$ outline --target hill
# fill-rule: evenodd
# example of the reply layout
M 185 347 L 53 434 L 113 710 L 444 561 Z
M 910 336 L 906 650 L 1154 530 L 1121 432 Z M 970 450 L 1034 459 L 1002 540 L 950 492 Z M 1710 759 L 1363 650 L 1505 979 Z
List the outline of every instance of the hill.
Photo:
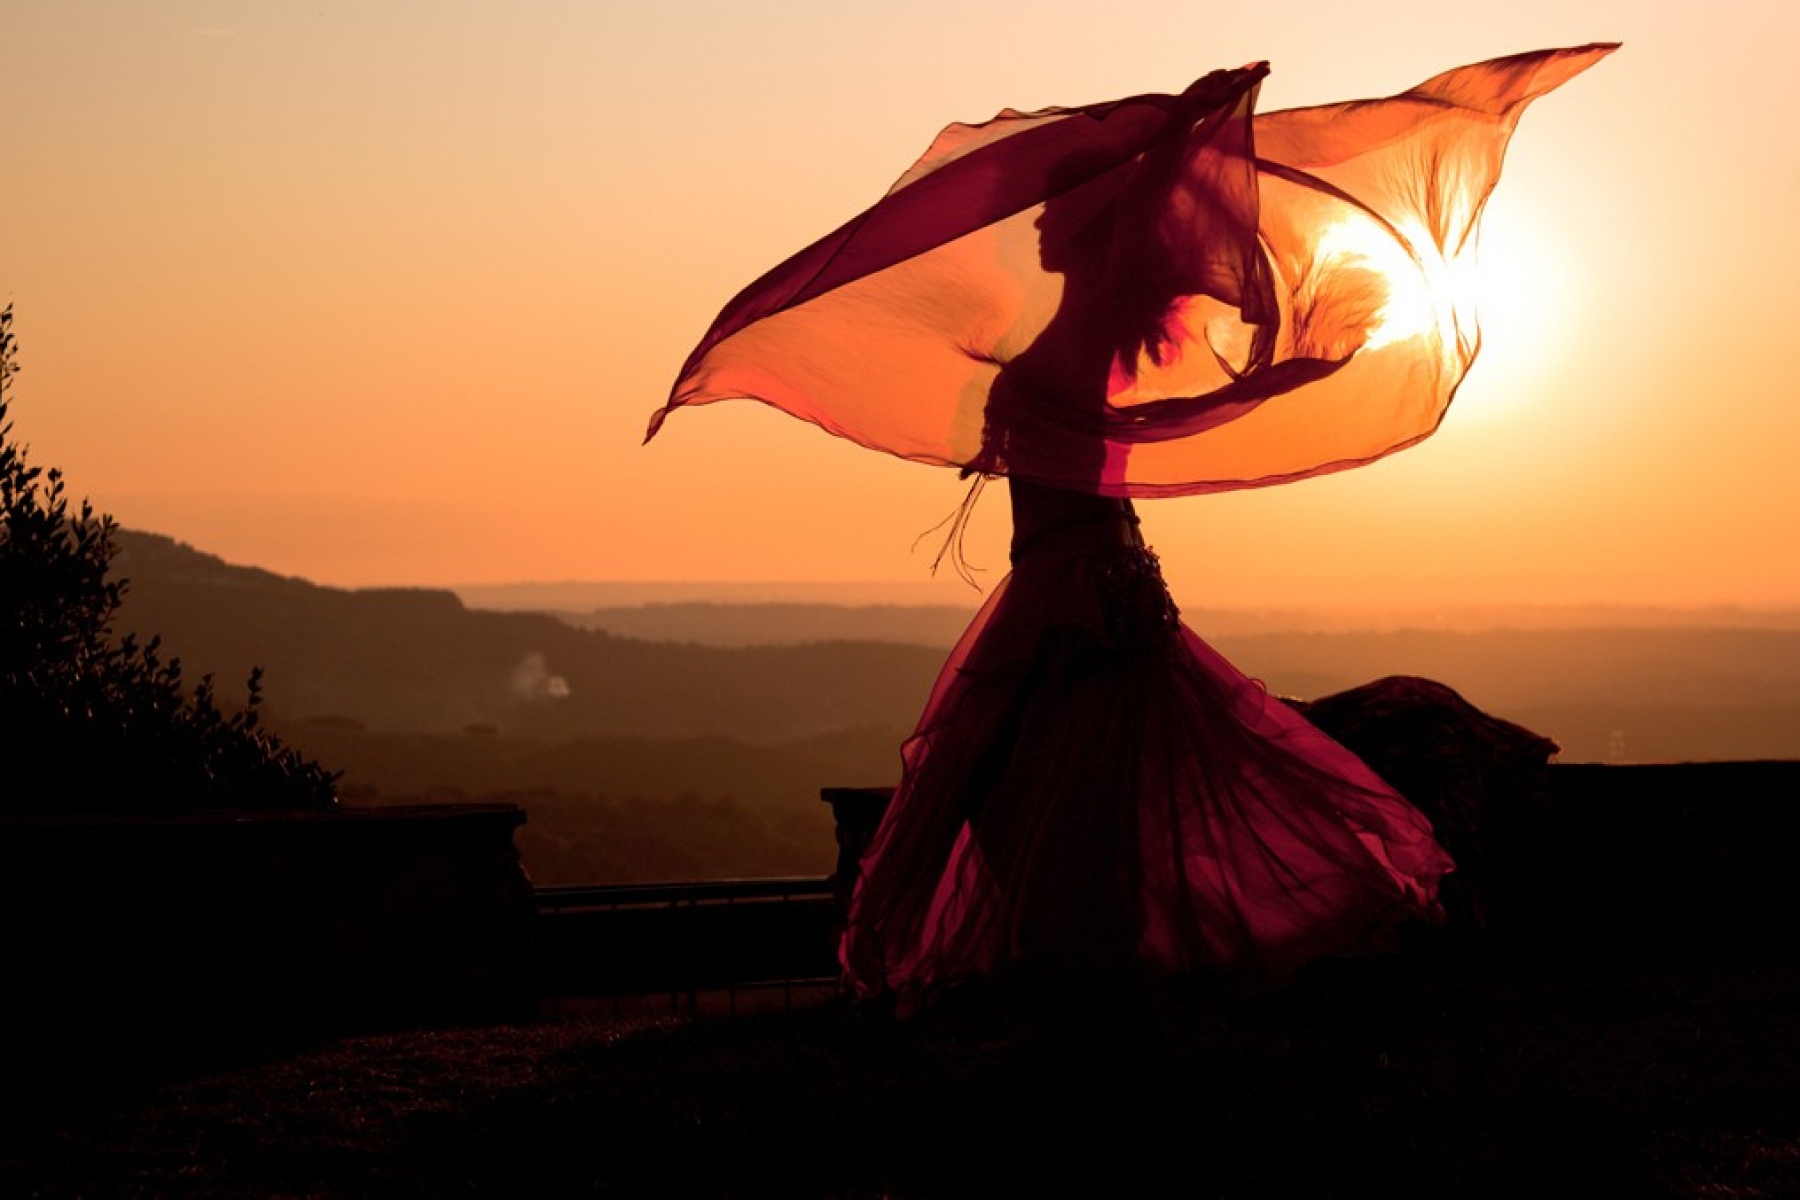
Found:
M 688 642 L 722 646 L 792 644 L 829 639 L 898 641 L 950 648 L 967 625 L 982 597 L 965 591 L 966 603 L 944 603 L 940 590 L 917 602 L 907 600 L 908 589 L 897 587 L 881 600 L 735 598 L 724 585 L 688 585 L 688 590 L 709 594 L 687 597 L 673 585 L 634 585 L 652 597 L 616 601 L 605 587 L 570 585 L 554 588 L 456 588 L 456 593 L 474 609 L 530 610 L 523 600 L 534 595 L 547 601 L 532 611 L 549 612 L 574 625 L 646 640 Z M 1210 641 L 1275 634 L 1375 634 L 1414 631 L 1445 633 L 1718 630 L 1800 631 L 1800 610 L 1728 607 L 1686 608 L 1591 605 L 1496 605 L 1422 608 L 1390 607 L 1191 609 L 1190 624 Z
M 400 589 L 342 590 L 235 565 L 159 536 L 126 531 L 116 568 L 132 581 L 120 617 L 121 632 L 160 633 L 191 675 L 215 674 L 225 694 L 258 663 L 265 668 L 268 711 L 286 724 L 324 717 L 378 731 L 451 734 L 476 726 L 551 738 L 591 735 L 663 737 L 718 735 L 754 742 L 790 740 L 846 728 L 909 724 L 941 662 L 938 652 L 915 646 L 859 642 L 733 649 L 648 643 L 575 627 L 544 614 L 471 611 L 450 591 Z
M 563 620 L 543 613 L 472 610 L 448 590 L 340 590 L 233 565 L 153 534 L 122 532 L 118 568 L 133 580 L 122 614 L 122 627 L 160 634 L 192 674 L 214 672 L 227 696 L 255 663 L 265 666 L 268 708 L 278 725 L 327 722 L 372 733 L 459 734 L 467 730 L 546 739 L 721 737 L 765 746 L 867 729 L 905 733 L 966 614 L 952 606 L 688 603 L 617 607 Z M 1569 759 L 1667 759 L 1800 756 L 1800 632 L 1721 610 L 1718 624 L 1653 625 L 1647 611 L 1616 612 L 1617 626 L 1570 627 L 1581 613 L 1559 612 L 1554 628 L 1281 631 L 1225 614 L 1198 612 L 1192 618 L 1226 656 L 1280 694 L 1314 698 L 1387 674 L 1419 674 L 1446 682 L 1479 706 L 1559 738 Z
M 445 590 L 338 590 L 231 564 L 159 536 L 125 531 L 115 568 L 131 581 L 116 633 L 159 634 L 192 678 L 211 672 L 229 703 L 254 664 L 265 667 L 265 720 L 341 776 L 347 803 L 380 804 L 463 799 L 508 800 L 526 805 L 531 819 L 518 838 L 529 870 L 540 884 L 827 872 L 835 852 L 828 811 L 817 800 L 821 785 L 891 782 L 898 771 L 898 748 L 941 662 L 941 651 L 921 647 L 863 642 L 732 649 L 649 643 L 581 629 L 542 614 L 471 611 Z
M 692 641 L 643 641 L 538 613 L 472 610 L 448 590 L 340 590 L 233 564 L 155 535 L 122 531 L 117 569 L 131 580 L 117 632 L 159 633 L 193 679 L 211 672 L 229 702 L 254 664 L 265 667 L 266 718 L 296 746 L 343 773 L 342 794 L 352 804 L 475 798 L 521 801 L 532 816 L 519 842 L 539 883 L 824 872 L 833 852 L 829 819 L 817 797 L 820 786 L 894 783 L 899 752 L 963 613 L 951 608 L 798 604 L 646 606 L 639 629 L 648 634 L 684 630 Z M 1479 706 L 1560 740 L 1565 761 L 1800 758 L 1800 630 L 1714 626 L 1293 632 L 1193 615 L 1227 657 L 1281 694 L 1313 698 L 1392 673 L 1421 674 L 1450 684 Z M 796 633 L 847 640 L 792 642 Z
M 886 604 L 877 605 L 788 602 L 724 603 L 709 601 L 681 601 L 554 611 L 554 615 L 574 626 L 644 640 L 731 647 L 804 644 L 824 640 L 867 640 L 936 647 L 943 651 L 953 646 L 974 615 L 974 606 Z

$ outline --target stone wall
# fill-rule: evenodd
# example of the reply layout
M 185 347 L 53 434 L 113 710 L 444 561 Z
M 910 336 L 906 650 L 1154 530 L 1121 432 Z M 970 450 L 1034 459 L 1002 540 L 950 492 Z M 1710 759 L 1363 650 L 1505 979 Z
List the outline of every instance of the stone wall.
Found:
M 512 837 L 526 814 L 511 805 L 447 805 L 283 813 L 213 812 L 154 815 L 17 818 L 0 821 L 0 959 L 8 979 L 0 1004 L 14 1020 L 298 1028 L 489 1016 L 529 1012 L 535 995 L 529 951 L 535 907 Z

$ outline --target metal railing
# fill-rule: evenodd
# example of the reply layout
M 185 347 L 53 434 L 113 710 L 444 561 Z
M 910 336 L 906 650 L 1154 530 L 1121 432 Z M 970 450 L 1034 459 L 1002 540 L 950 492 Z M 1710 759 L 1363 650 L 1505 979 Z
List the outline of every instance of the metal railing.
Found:
M 787 877 L 666 883 L 537 888 L 534 893 L 538 909 L 540 978 L 551 1012 L 560 1014 L 571 1000 L 586 997 L 608 998 L 617 1013 L 626 997 L 667 994 L 671 1012 L 697 1012 L 703 995 L 722 994 L 730 1012 L 737 1012 L 739 992 L 781 989 L 784 1007 L 792 1007 L 796 988 L 827 990 L 836 987 L 835 930 L 837 915 L 831 879 L 822 877 Z
M 830 877 L 799 876 L 662 883 L 536 887 L 533 892 L 540 914 L 600 909 L 609 910 L 635 906 L 695 906 L 700 904 L 829 897 L 833 894 Z

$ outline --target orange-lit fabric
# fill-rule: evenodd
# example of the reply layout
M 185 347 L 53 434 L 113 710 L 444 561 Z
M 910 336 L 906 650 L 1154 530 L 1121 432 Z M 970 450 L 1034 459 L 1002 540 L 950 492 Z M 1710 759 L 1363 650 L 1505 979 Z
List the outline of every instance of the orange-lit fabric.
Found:
M 1258 115 L 1251 110 L 1264 65 L 1210 74 L 1178 96 L 1148 95 L 1078 108 L 1002 114 L 982 126 L 951 125 L 879 203 L 755 282 L 728 305 L 688 360 L 650 435 L 674 408 L 734 398 L 755 398 L 862 444 L 910 459 L 1114 496 L 1172 496 L 1270 484 L 1365 464 L 1434 431 L 1479 346 L 1466 283 L 1479 217 L 1522 109 L 1615 48 L 1600 45 L 1512 56 L 1450 71 L 1396 97 Z

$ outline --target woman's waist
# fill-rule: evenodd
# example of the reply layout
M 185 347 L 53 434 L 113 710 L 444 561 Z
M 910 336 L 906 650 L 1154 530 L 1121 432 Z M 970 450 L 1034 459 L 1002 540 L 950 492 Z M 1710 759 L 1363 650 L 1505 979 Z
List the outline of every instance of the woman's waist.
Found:
M 1014 531 L 1010 556 L 1015 565 L 1037 555 L 1081 553 L 1143 546 L 1136 515 L 1129 500 L 1067 490 L 1009 479 Z
M 1070 521 L 1015 534 L 1010 556 L 1015 568 L 1037 559 L 1118 554 L 1144 551 L 1145 546 L 1135 514 L 1127 510 L 1088 514 Z

